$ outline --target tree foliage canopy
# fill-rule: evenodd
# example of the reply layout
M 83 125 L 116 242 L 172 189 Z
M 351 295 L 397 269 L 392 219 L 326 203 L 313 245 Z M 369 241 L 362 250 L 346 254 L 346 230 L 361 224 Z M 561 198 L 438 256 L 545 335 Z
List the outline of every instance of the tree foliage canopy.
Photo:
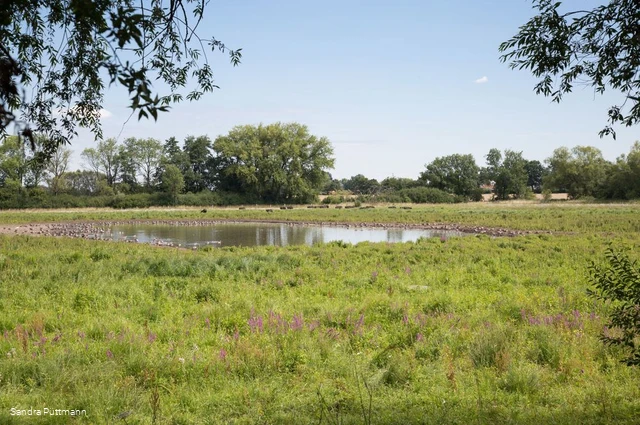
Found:
M 505 150 L 503 155 L 499 150 L 494 148 L 486 155 L 487 167 L 483 172 L 487 177 L 495 182 L 494 189 L 495 196 L 500 200 L 508 200 L 511 194 L 518 198 L 524 196 L 528 180 L 528 174 L 526 169 L 527 161 L 523 158 L 522 153 L 510 150 Z
M 37 187 L 45 176 L 45 164 L 36 160 L 41 152 L 40 148 L 45 142 L 44 138 L 39 136 L 34 139 L 34 144 L 28 147 L 23 144 L 18 136 L 9 136 L 2 139 L 0 146 L 0 186 L 15 184 L 19 187 L 24 185 L 26 187 Z
M 599 193 L 602 197 L 612 199 L 635 199 L 640 198 L 640 142 L 636 141 L 630 150 L 628 155 L 622 155 L 617 158 L 616 162 L 608 167 L 608 172 L 605 178 L 605 182 L 603 190 Z
M 131 97 L 130 107 L 138 113 L 138 118 L 149 117 L 157 118 L 159 112 L 167 111 L 171 104 L 183 100 L 182 88 L 191 87 L 185 98 L 193 101 L 217 87 L 213 82 L 213 72 L 208 62 L 206 50 L 229 52 L 232 64 L 239 65 L 242 49 L 230 50 L 221 42 L 212 37 L 202 39 L 197 31 L 205 10 L 207 0 L 4 0 L 0 4 L 0 134 L 12 123 L 19 125 L 22 134 L 32 139 L 33 132 L 45 133 L 48 142 L 44 149 L 48 155 L 75 136 L 77 126 L 87 127 L 101 138 L 100 117 L 105 87 L 112 84 L 123 85 Z M 151 80 L 159 80 L 167 89 L 163 94 L 152 88 Z
M 533 6 L 537 14 L 521 27 L 514 37 L 500 45 L 501 59 L 510 63 L 511 68 L 528 70 L 540 80 L 535 87 L 536 93 L 551 97 L 555 102 L 560 102 L 565 94 L 570 93 L 576 85 L 591 86 L 600 95 L 609 87 L 622 92 L 623 100 L 620 104 L 611 106 L 608 112 L 608 125 L 600 132 L 600 136 L 609 135 L 616 136 L 613 126 L 617 124 L 631 126 L 640 122 L 640 2 L 629 0 L 611 0 L 606 4 L 589 10 L 561 11 L 562 2 L 551 0 L 533 0 Z
M 531 160 L 526 162 L 525 168 L 527 172 L 528 177 L 527 182 L 527 186 L 531 188 L 532 191 L 539 191 L 542 186 L 542 182 L 548 171 L 539 160 Z
M 601 338 L 606 344 L 620 346 L 627 350 L 627 357 L 623 360 L 629 365 L 640 365 L 640 268 L 637 261 L 632 261 L 626 253 L 611 248 L 606 251 L 606 264 L 602 265 L 592 262 L 589 268 L 590 280 L 593 288 L 589 290 L 591 296 L 602 301 L 611 303 L 612 309 L 609 319 L 608 326 Z
M 356 194 L 374 194 L 380 190 L 380 183 L 375 179 L 370 179 L 362 174 L 358 174 L 348 179 L 343 179 L 342 182 L 343 188 Z
M 274 123 L 276 124 L 255 126 L 249 125 L 235 127 L 225 136 L 218 137 L 212 146 L 215 152 L 219 179 L 218 186 L 224 190 L 233 190 L 254 195 L 259 198 L 275 202 L 302 202 L 311 200 L 326 182 L 327 177 L 326 170 L 334 167 L 333 150 L 328 138 L 311 135 L 306 126 L 296 123 Z
M 577 146 L 570 150 L 565 147 L 558 148 L 548 160 L 550 172 L 545 181 L 545 186 L 551 189 L 558 190 L 566 190 L 571 198 L 576 198 L 586 196 L 593 196 L 604 182 L 609 164 L 604 158 L 601 151 L 595 147 L 587 146 Z
M 426 166 L 426 170 L 420 174 L 420 178 L 426 182 L 431 187 L 437 188 L 444 191 L 458 195 L 469 197 L 478 189 L 479 183 L 479 169 L 472 154 L 463 155 L 455 154 L 446 156 L 437 158 Z
M 165 168 L 161 178 L 161 187 L 166 193 L 170 194 L 175 203 L 178 195 L 183 189 L 184 187 L 184 179 L 182 174 L 179 168 L 172 164 L 168 164 Z

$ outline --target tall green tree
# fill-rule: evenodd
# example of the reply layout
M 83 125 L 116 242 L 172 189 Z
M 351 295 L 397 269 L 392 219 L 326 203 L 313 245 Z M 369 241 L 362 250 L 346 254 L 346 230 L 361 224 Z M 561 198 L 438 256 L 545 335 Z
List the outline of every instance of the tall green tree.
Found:
M 276 124 L 254 126 L 248 125 L 235 127 L 225 136 L 218 137 L 212 145 L 216 155 L 215 161 L 218 171 L 218 186 L 223 189 L 230 188 L 237 188 L 242 192 L 273 202 L 306 202 L 312 200 L 326 181 L 326 170 L 333 168 L 334 163 L 333 150 L 328 139 L 311 135 L 307 127 L 297 123 L 274 123 Z
M 138 167 L 136 162 L 137 152 L 137 138 L 129 138 L 124 140 L 120 152 L 120 161 L 119 174 L 117 178 L 118 182 L 118 191 L 125 193 L 136 193 L 140 188 L 138 177 Z
M 536 11 L 535 16 L 521 26 L 518 33 L 499 47 L 502 61 L 509 62 L 512 69 L 525 69 L 540 79 L 535 88 L 536 93 L 551 97 L 553 101 L 560 102 L 576 85 L 593 87 L 595 92 L 603 94 L 608 87 L 621 93 L 622 101 L 608 109 L 608 125 L 600 132 L 601 136 L 611 134 L 615 138 L 614 124 L 629 126 L 640 123 L 640 80 L 638 76 L 640 69 L 640 28 L 638 24 L 640 13 L 640 1 L 611 0 L 595 7 L 584 7 L 578 10 L 566 10 L 560 0 L 533 0 L 533 7 Z
M 497 199 L 504 200 L 509 199 L 511 196 L 520 197 L 524 196 L 527 187 L 528 175 L 526 169 L 527 162 L 522 156 L 522 152 L 518 152 L 510 150 L 505 150 L 503 155 L 498 149 L 492 148 L 486 156 L 487 166 L 483 173 L 487 177 L 494 182 L 494 193 Z
M 323 184 L 322 193 L 328 194 L 332 192 L 338 191 L 343 189 L 341 181 L 338 179 L 334 179 L 331 174 L 332 173 L 326 172 L 325 175 L 325 183 Z
M 101 173 L 105 175 L 106 181 L 109 186 L 114 187 L 119 177 L 123 165 L 124 149 L 122 145 L 118 144 L 115 138 L 111 138 L 98 142 L 97 148 L 88 148 L 83 150 L 81 156 L 85 162 L 97 175 Z
M 344 189 L 352 192 L 355 194 L 374 194 L 380 191 L 380 183 L 375 179 L 370 179 L 360 173 L 348 179 L 344 179 L 342 182 Z
M 68 189 L 71 194 L 78 195 L 94 195 L 99 193 L 99 185 L 97 184 L 101 181 L 106 181 L 105 175 L 89 170 L 78 170 L 71 172 L 66 172 L 62 174 L 61 178 L 64 182 L 62 186 Z
M 161 180 L 161 187 L 164 192 L 170 195 L 174 203 L 176 203 L 178 195 L 181 193 L 184 188 L 184 178 L 181 171 L 173 164 L 168 164 L 164 169 Z
M 604 184 L 600 193 L 601 197 L 613 199 L 633 199 L 640 198 L 640 142 L 636 141 L 630 150 L 629 155 L 623 155 L 617 158 L 616 163 L 611 165 L 608 169 Z
M 548 174 L 548 171 L 540 161 L 536 160 L 532 160 L 526 162 L 525 168 L 527 172 L 527 186 L 531 188 L 532 191 L 537 192 L 541 190 L 543 182 L 544 177 Z
M 420 177 L 429 187 L 433 187 L 453 194 L 469 197 L 479 188 L 479 169 L 472 155 L 453 154 L 448 156 L 439 157 L 426 166 L 426 170 L 421 173 Z
M 212 142 L 208 136 L 200 136 L 198 137 L 190 136 L 185 139 L 183 149 L 187 162 L 187 166 L 184 171 L 185 189 L 190 192 L 199 192 L 206 189 L 210 189 L 213 187 L 214 173 L 215 173 L 212 149 Z
M 124 143 L 127 154 L 135 170 L 135 175 L 141 175 L 144 185 L 147 190 L 151 189 L 154 183 L 154 174 L 156 170 L 160 165 L 162 157 L 163 147 L 160 141 L 152 138 L 141 139 L 133 138 L 127 138 Z
M 24 183 L 25 176 L 27 172 L 27 162 L 26 147 L 17 136 L 8 136 L 3 138 L 0 148 L 0 184 L 5 185 L 10 182 L 14 185 L 22 187 Z
M 159 112 L 167 111 L 170 105 L 184 99 L 195 100 L 218 87 L 213 82 L 213 74 L 206 51 L 228 52 L 233 66 L 240 64 L 241 50 L 230 50 L 219 40 L 202 38 L 197 31 L 208 2 L 188 0 L 144 0 L 139 2 L 116 0 L 3 0 L 0 4 L 0 134 L 13 124 L 17 124 L 24 136 L 31 137 L 31 126 L 47 136 L 45 150 L 49 154 L 75 136 L 77 126 L 90 128 L 97 138 L 101 137 L 100 117 L 105 88 L 113 84 L 123 86 L 131 98 L 130 106 L 139 118 L 151 116 L 156 120 Z M 169 91 L 160 97 L 150 82 L 160 80 Z M 190 88 L 185 97 L 181 89 Z M 128 60 L 129 55 L 136 59 Z
M 188 157 L 181 147 L 179 141 L 175 137 L 171 137 L 167 139 L 163 145 L 162 150 L 163 161 L 166 163 L 175 165 L 184 173 L 188 166 Z
M 67 170 L 72 153 L 70 149 L 63 147 L 54 152 L 49 161 L 46 169 L 47 175 L 47 181 L 50 191 L 55 195 L 63 191 L 67 188 L 65 180 L 63 176 Z
M 16 136 L 7 136 L 3 138 L 0 147 L 0 183 L 10 180 L 15 187 L 37 187 L 43 180 L 45 176 L 45 169 L 47 165 L 47 158 L 42 156 L 42 147 L 46 142 L 46 138 L 39 134 L 34 137 L 34 143 L 26 145 Z
M 554 190 L 566 190 L 571 198 L 576 198 L 587 196 L 597 196 L 597 192 L 605 180 L 608 167 L 610 164 L 604 159 L 600 150 L 594 147 L 588 146 L 577 146 L 570 150 L 565 147 L 557 148 L 551 157 L 547 159 L 550 171 L 545 180 L 545 187 Z
M 162 174 L 166 166 L 170 164 L 175 165 L 181 172 L 183 176 L 189 167 L 189 163 L 187 154 L 183 150 L 178 140 L 174 137 L 169 137 L 162 146 L 162 150 L 161 154 L 160 163 L 156 169 L 154 176 L 155 180 L 159 182 L 162 180 Z

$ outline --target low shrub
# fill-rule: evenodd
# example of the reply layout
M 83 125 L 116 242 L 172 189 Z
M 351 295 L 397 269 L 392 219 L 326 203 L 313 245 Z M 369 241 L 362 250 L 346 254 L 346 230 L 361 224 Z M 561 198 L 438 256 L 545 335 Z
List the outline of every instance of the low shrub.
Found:
M 340 204 L 345 202 L 345 197 L 341 195 L 340 196 L 336 195 L 330 195 L 323 199 L 322 202 L 324 204 Z
M 410 200 L 410 202 L 417 203 L 452 203 L 459 202 L 459 200 L 456 196 L 435 188 L 421 187 L 415 187 L 417 188 L 404 189 L 396 192 L 401 196 Z

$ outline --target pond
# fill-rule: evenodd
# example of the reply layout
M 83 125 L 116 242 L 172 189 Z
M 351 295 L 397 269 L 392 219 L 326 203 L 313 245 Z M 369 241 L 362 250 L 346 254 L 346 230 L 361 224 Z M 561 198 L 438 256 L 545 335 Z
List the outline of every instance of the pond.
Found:
M 100 239 L 124 240 L 150 244 L 188 247 L 207 246 L 254 246 L 273 245 L 277 246 L 298 245 L 309 245 L 339 241 L 355 244 L 366 241 L 373 242 L 403 242 L 414 241 L 422 237 L 441 237 L 463 236 L 468 234 L 459 231 L 391 228 L 365 228 L 276 223 L 226 223 L 219 224 L 191 226 L 155 225 L 150 224 L 118 225 L 111 226 L 109 231 L 101 235 Z

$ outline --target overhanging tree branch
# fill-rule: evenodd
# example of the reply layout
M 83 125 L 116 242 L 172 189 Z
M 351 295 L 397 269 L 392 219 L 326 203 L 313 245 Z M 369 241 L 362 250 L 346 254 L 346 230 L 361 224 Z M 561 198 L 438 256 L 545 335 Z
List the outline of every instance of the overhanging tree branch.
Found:
M 110 84 L 122 84 L 132 97 L 130 106 L 139 118 L 152 116 L 156 120 L 159 112 L 167 111 L 171 103 L 183 100 L 180 91 L 193 79 L 197 85 L 186 96 L 193 101 L 216 88 L 208 62 L 205 43 L 211 51 L 228 52 L 233 66 L 240 64 L 241 49 L 231 50 L 215 39 L 202 39 L 196 31 L 203 18 L 206 4 L 204 0 L 160 0 L 139 0 L 139 6 L 134 6 L 135 1 L 107 0 L 43 0 L 39 2 L 28 0 L 4 0 L 0 6 L 0 133 L 4 133 L 13 125 L 26 135 L 33 131 L 44 133 L 50 142 L 44 151 L 51 153 L 74 137 L 78 126 L 91 129 L 97 138 L 101 138 L 100 115 L 105 85 L 101 75 L 102 70 L 108 72 Z M 155 78 L 166 84 L 172 92 L 160 97 L 150 83 Z M 123 52 L 135 52 L 139 60 L 128 60 Z M 19 93 L 26 88 L 32 89 L 31 99 Z M 57 34 L 61 39 L 53 44 Z M 49 64 L 46 70 L 41 64 Z
M 624 0 L 610 0 L 608 4 L 596 7 L 591 10 L 577 10 L 561 14 L 557 12 L 563 3 L 549 0 L 533 0 L 534 7 L 539 13 L 522 26 L 514 37 L 500 45 L 501 60 L 508 63 L 512 69 L 526 69 L 540 79 L 535 88 L 536 93 L 552 97 L 553 101 L 560 102 L 564 94 L 571 93 L 574 81 L 593 86 L 596 93 L 602 94 L 607 87 L 620 91 L 625 101 L 620 105 L 613 105 L 608 112 L 608 125 L 600 132 L 600 136 L 609 135 L 617 137 L 613 127 L 620 124 L 628 126 L 640 123 L 640 106 L 636 95 L 640 90 L 640 80 L 637 76 L 640 65 L 640 2 Z

